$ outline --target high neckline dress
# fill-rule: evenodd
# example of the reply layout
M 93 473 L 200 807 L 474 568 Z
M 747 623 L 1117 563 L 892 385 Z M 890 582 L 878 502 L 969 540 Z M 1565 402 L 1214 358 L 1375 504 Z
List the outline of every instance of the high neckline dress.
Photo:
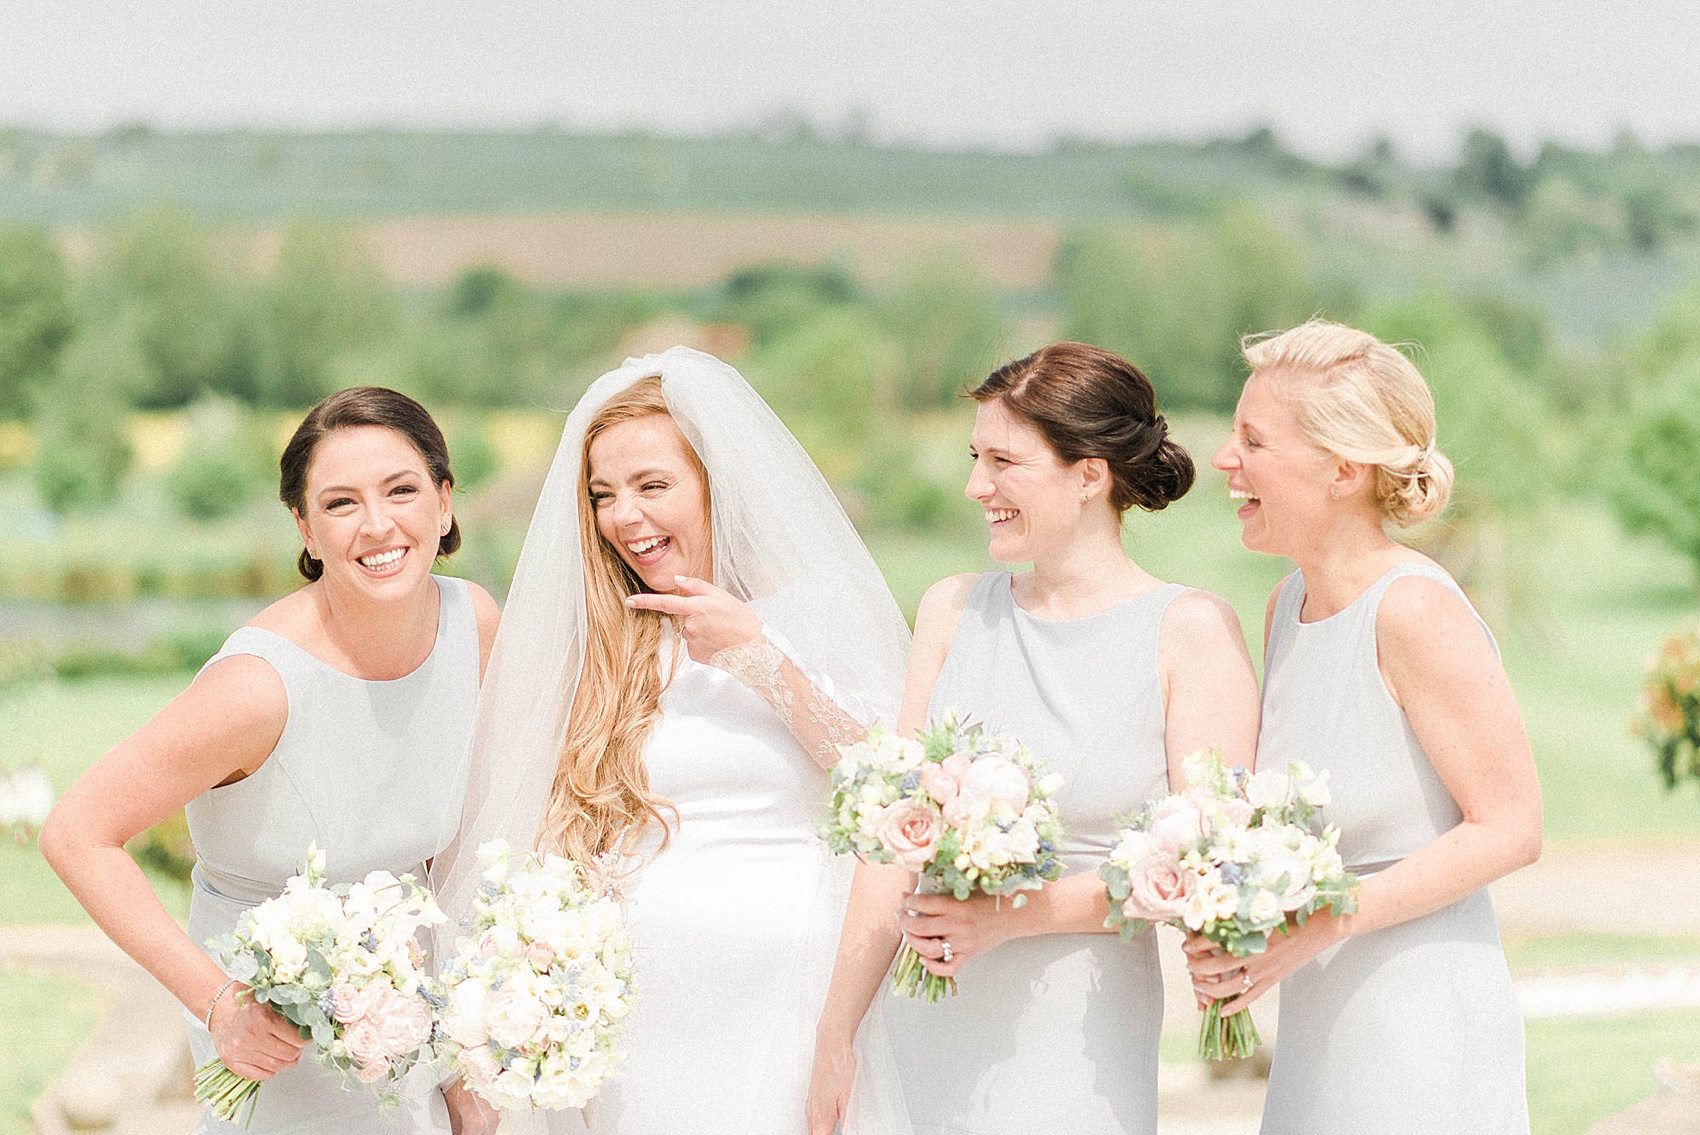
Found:
M 1265 1135 L 1432 1135 L 1440 1132 L 1521 1135 L 1529 1130 L 1525 1090 L 1524 1033 L 1490 898 L 1483 888 L 1428 916 L 1346 939 L 1282 982 L 1280 1020 L 1262 1128 Z M 1267 646 L 1259 768 L 1279 768 L 1296 758 L 1330 774 L 1331 800 L 1322 817 L 1341 829 L 1340 850 L 1348 868 L 1366 876 L 1398 862 L 1458 824 L 1463 817 L 1379 673 L 1375 629 L 1377 610 L 1388 587 L 1403 577 L 1431 578 L 1469 604 L 1451 576 L 1424 563 L 1395 565 L 1350 605 L 1323 620 L 1300 622 L 1306 588 L 1297 571 L 1281 585 Z
M 969 960 L 958 974 L 959 995 L 934 1005 L 879 993 L 904 1110 L 915 1135 L 1149 1134 L 1156 1130 L 1158 1049 L 1163 1000 L 1154 934 L 1124 941 L 1114 934 L 1051 934 L 1011 940 Z M 1060 620 L 1031 615 L 1014 602 L 1009 571 L 982 574 L 968 595 L 951 647 L 929 699 L 929 719 L 954 709 L 960 717 L 1014 735 L 1065 779 L 1058 797 L 1066 875 L 1096 872 L 1114 845 L 1117 818 L 1168 792 L 1164 709 L 1158 667 L 1159 630 L 1168 605 L 1188 588 L 1167 583 L 1093 616 Z
M 418 668 L 397 680 L 367 681 L 338 670 L 273 631 L 251 626 L 237 629 L 207 665 L 238 654 L 260 657 L 279 674 L 288 698 L 288 720 L 273 752 L 253 775 L 193 799 L 185 809 L 197 859 L 193 872 L 188 932 L 198 946 L 235 929 L 240 913 L 281 892 L 286 879 L 300 871 L 310 842 L 325 851 L 328 882 L 353 882 L 378 869 L 425 878 L 424 861 L 441 852 L 456 835 L 468 773 L 471 732 L 479 682 L 479 633 L 465 581 L 433 575 L 439 591 L 439 626 L 431 652 Z M 406 1135 L 449 1132 L 446 1110 L 433 1078 L 418 1068 L 401 1084 L 402 1108 L 381 1112 L 377 1097 L 367 1089 L 344 1090 L 339 1077 L 320 1065 L 310 1044 L 296 1064 L 263 1083 L 248 1131 L 253 1135 L 334 1132 L 338 1135 Z M 202 1022 L 185 1011 L 196 1066 L 218 1055 Z M 243 1126 L 220 1120 L 205 1110 L 197 1133 L 242 1132 Z

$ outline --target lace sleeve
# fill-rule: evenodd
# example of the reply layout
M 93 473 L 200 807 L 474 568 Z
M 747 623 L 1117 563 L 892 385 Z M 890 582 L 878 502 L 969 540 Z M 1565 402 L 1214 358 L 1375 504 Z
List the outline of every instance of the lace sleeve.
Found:
M 771 706 L 819 766 L 829 769 L 838 759 L 838 746 L 859 741 L 866 733 L 866 727 L 815 682 L 765 634 L 746 643 L 721 649 L 708 662 L 734 676 Z

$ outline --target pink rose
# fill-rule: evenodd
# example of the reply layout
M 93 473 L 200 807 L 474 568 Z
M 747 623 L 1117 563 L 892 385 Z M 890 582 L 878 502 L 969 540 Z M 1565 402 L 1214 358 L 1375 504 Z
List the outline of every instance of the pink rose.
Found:
M 1238 797 L 1230 797 L 1220 801 L 1220 807 L 1231 823 L 1243 827 L 1249 823 L 1254 810 L 1252 805 L 1247 801 Z
M 364 1016 L 347 1026 L 343 1035 L 343 1041 L 349 1057 L 354 1063 L 362 1068 L 369 1068 L 381 1060 L 387 1068 L 388 1058 L 380 1035 L 379 1024 L 371 1015 Z
M 387 1058 L 380 1057 L 370 1064 L 360 1065 L 353 1071 L 357 1079 L 366 1084 L 373 1084 L 389 1075 L 391 1071 L 391 1064 Z
M 1206 832 L 1204 815 L 1193 801 L 1184 796 L 1171 796 L 1160 803 L 1155 811 L 1149 832 L 1152 837 L 1170 851 L 1176 851 L 1203 838 Z
M 913 798 L 896 801 L 882 810 L 874 832 L 884 848 L 892 854 L 897 864 L 911 871 L 919 871 L 931 860 L 942 831 L 942 825 L 938 811 Z
M 365 1000 L 354 986 L 347 982 L 336 982 L 329 988 L 333 1001 L 332 1018 L 339 1023 L 348 1024 L 363 1016 L 365 1012 Z
M 429 1039 L 431 1028 L 431 1015 L 428 1006 L 419 998 L 406 996 L 390 989 L 373 1014 L 377 1022 L 379 1043 L 384 1054 L 392 1060 L 399 1060 L 412 1054 Z
M 1002 802 L 1012 811 L 1019 814 L 1027 805 L 1031 790 L 1031 784 L 1026 772 L 1019 766 L 1000 756 L 984 756 L 972 763 L 961 779 L 961 797 L 974 803 Z
M 973 764 L 972 758 L 962 753 L 953 753 L 941 762 L 929 762 L 923 766 L 920 776 L 921 786 L 940 806 L 950 804 L 959 795 L 963 775 Z
M 534 969 L 539 972 L 547 972 L 555 958 L 555 953 L 546 943 L 535 941 L 528 945 L 526 953 L 529 961 Z
M 1128 847 L 1131 838 L 1131 851 L 1126 869 L 1129 877 L 1130 893 L 1122 905 L 1123 913 L 1129 917 L 1158 922 L 1180 917 L 1194 889 L 1195 879 L 1192 873 L 1182 868 L 1175 851 L 1147 832 L 1131 837 L 1125 837 L 1123 846 Z

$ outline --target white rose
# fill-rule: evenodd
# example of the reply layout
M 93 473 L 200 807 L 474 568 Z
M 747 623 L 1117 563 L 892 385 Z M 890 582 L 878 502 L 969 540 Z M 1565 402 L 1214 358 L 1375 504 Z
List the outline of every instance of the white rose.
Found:
M 1268 769 L 1255 773 L 1246 784 L 1246 799 L 1255 809 L 1280 804 L 1286 800 L 1291 784 L 1289 777 L 1286 772 L 1274 769 Z
M 548 1014 L 547 1008 L 532 990 L 518 987 L 523 983 L 512 979 L 490 998 L 487 1017 L 490 1038 L 505 1048 L 518 1048 L 530 1041 L 543 1023 Z
M 1274 891 L 1260 888 L 1253 897 L 1249 907 L 1249 917 L 1254 927 L 1267 929 L 1273 927 L 1283 921 L 1284 913 L 1280 899 Z

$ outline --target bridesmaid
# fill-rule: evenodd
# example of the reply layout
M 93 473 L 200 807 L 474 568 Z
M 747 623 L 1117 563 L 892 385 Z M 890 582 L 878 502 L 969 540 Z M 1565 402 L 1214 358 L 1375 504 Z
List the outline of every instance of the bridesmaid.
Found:
M 242 996 L 247 986 L 225 975 L 200 944 L 234 929 L 240 912 L 280 892 L 314 840 L 325 850 L 332 881 L 353 881 L 378 868 L 424 876 L 423 862 L 449 844 L 459 816 L 479 677 L 499 618 L 493 600 L 474 584 L 432 574 L 433 562 L 461 543 L 450 496 L 453 479 L 442 434 L 423 407 L 395 391 L 368 386 L 333 394 L 309 412 L 282 454 L 280 494 L 303 535 L 299 568 L 307 583 L 239 628 L 184 692 L 84 773 L 59 802 L 40 834 L 40 850 L 105 933 L 183 1002 L 197 1065 L 217 1057 L 242 1077 L 264 1081 L 248 1129 L 254 1133 L 338 1131 L 341 1135 L 398 1135 L 451 1128 L 443 1100 L 420 1071 L 407 1079 L 401 1116 L 382 1112 L 373 1092 L 342 1090 L 341 1079 L 303 1056 L 298 1032 L 271 1008 Z M 196 853 L 188 933 L 168 914 L 123 846 L 127 840 L 185 806 Z M 197 1132 L 238 1131 L 207 1109 Z M 472 1097 L 458 1086 L 448 1092 L 458 1120 Z
M 1236 616 L 1222 599 L 1151 576 L 1123 551 L 1121 520 L 1130 506 L 1161 510 L 1191 488 L 1194 466 L 1157 415 L 1153 387 L 1135 366 L 1100 348 L 1061 341 L 997 370 L 971 394 L 978 402 L 966 495 L 985 509 L 993 558 L 1033 568 L 947 578 L 929 589 L 920 606 L 900 727 L 910 732 L 949 709 L 1020 738 L 1066 780 L 1060 795 L 1066 875 L 1022 904 L 912 894 L 915 876 L 889 867 L 860 866 L 827 1012 L 819 1025 L 810 1130 L 825 1135 L 849 1107 L 852 1037 L 899 945 L 898 926 L 934 974 L 960 976 L 960 995 L 935 1005 L 881 996 L 900 1104 L 897 1118 L 868 1116 L 885 1085 L 880 1070 L 863 1067 L 856 1094 L 862 1132 L 903 1124 L 923 1133 L 1155 1132 L 1162 993 L 1154 935 L 1124 942 L 1104 930 L 1108 896 L 1096 872 L 1112 845 L 1116 817 L 1181 783 L 1180 760 L 1197 747 L 1223 745 L 1230 761 L 1250 764 L 1258 722 L 1256 682 Z
M 1299 568 L 1272 594 L 1267 615 L 1266 682 L 1258 760 L 1271 768 L 1299 758 L 1330 772 L 1334 800 L 1323 814 L 1342 829 L 1340 849 L 1349 867 L 1366 878 L 1356 915 L 1320 916 L 1243 962 L 1188 941 L 1200 997 L 1241 990 L 1224 1012 L 1240 1011 L 1284 979 L 1277 1047 L 1262 1127 L 1266 1135 L 1347 1135 L 1351 1133 L 1527 1133 L 1523 1030 L 1486 884 L 1538 858 L 1542 808 L 1531 749 L 1491 634 L 1451 577 L 1428 558 L 1388 537 L 1386 524 L 1404 526 L 1441 512 L 1453 481 L 1450 463 L 1435 447 L 1434 404 L 1422 377 L 1404 355 L 1365 332 L 1317 319 L 1243 349 L 1252 370 L 1236 411 L 1233 434 L 1212 462 L 1227 474 L 1248 549 L 1291 558 Z

